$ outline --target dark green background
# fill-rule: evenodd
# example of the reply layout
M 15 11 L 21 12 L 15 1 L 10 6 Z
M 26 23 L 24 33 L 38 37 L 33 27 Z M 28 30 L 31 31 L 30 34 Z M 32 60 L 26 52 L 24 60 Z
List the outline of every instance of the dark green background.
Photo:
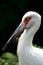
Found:
M 0 52 L 2 48 L 5 43 L 9 38 L 13 32 L 17 27 L 21 21 L 23 15 L 28 11 L 35 11 L 41 14 L 42 18 L 42 22 L 40 30 L 37 32 L 34 38 L 34 39 L 33 43 L 38 45 L 39 46 L 43 47 L 43 1 L 41 0 L 8 0 L 0 2 Z M 9 51 L 15 53 L 17 48 L 17 44 L 13 43 L 9 46 L 8 47 L 4 52 Z M 16 41 L 16 43 L 17 43 L 17 42 Z

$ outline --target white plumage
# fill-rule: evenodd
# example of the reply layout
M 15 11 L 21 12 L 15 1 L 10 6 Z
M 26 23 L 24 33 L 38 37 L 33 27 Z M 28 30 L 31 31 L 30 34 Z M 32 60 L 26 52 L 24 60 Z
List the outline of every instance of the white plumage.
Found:
M 43 65 L 43 49 L 41 49 L 37 48 L 32 45 L 33 38 L 35 34 L 39 28 L 41 24 L 41 17 L 38 13 L 31 11 L 27 12 L 24 16 L 23 15 L 22 22 L 26 19 L 25 18 L 32 16 L 31 20 L 29 22 L 26 26 L 26 29 L 24 31 L 21 35 L 19 39 L 17 50 L 17 53 L 19 61 L 19 65 Z M 40 41 L 40 40 L 39 39 L 39 41 Z
M 14 32 L 10 38 L 9 39 L 6 43 L 2 50 L 4 50 L 6 48 L 7 44 L 9 44 L 10 42 L 12 42 L 13 39 L 16 38 L 19 34 L 21 34 L 20 38 L 19 38 L 18 46 L 17 46 L 17 55 L 18 55 L 19 65 L 43 65 L 43 49 L 37 48 L 32 45 L 33 38 L 35 34 L 39 28 L 41 24 L 41 15 L 36 12 L 30 11 L 29 12 L 25 13 L 25 15 L 23 16 L 22 21 L 16 30 Z M 21 32 L 23 32 L 22 35 Z M 24 31 L 24 32 L 23 31 Z M 40 41 L 40 40 L 39 40 Z

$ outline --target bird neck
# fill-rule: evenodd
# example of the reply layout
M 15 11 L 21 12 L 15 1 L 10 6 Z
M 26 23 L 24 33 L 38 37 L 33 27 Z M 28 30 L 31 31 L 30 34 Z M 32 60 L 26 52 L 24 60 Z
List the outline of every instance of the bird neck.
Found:
M 39 29 L 40 25 L 36 24 L 34 25 L 29 29 L 27 30 L 26 28 L 24 31 L 22 35 L 21 36 L 25 47 L 26 46 L 32 46 L 32 44 L 33 38 L 38 29 Z

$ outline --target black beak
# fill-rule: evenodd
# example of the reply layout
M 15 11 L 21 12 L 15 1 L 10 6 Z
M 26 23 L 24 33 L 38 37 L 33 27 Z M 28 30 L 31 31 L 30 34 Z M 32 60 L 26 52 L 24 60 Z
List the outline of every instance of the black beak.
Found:
M 26 27 L 26 25 L 22 23 L 21 23 L 14 32 L 8 40 L 2 49 L 3 52 L 7 47 L 8 45 L 12 43 L 14 39 L 20 35 L 24 30 Z

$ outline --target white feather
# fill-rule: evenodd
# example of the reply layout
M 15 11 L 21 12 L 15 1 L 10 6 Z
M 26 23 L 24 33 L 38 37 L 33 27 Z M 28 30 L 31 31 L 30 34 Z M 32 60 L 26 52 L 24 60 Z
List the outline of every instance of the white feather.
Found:
M 27 16 L 32 16 L 32 19 L 31 19 L 29 24 L 27 26 L 28 29 L 25 29 L 23 33 L 21 35 L 19 39 L 17 50 L 17 53 L 19 61 L 19 65 L 43 65 L 43 49 L 41 49 L 37 48 L 32 45 L 33 38 L 35 34 L 39 28 L 41 24 L 41 17 L 38 13 L 30 11 L 31 12 L 28 12 L 23 16 L 22 21 L 22 23 Z M 29 27 L 30 27 L 30 28 L 29 29 Z M 39 41 L 40 41 L 40 40 L 39 39 Z

